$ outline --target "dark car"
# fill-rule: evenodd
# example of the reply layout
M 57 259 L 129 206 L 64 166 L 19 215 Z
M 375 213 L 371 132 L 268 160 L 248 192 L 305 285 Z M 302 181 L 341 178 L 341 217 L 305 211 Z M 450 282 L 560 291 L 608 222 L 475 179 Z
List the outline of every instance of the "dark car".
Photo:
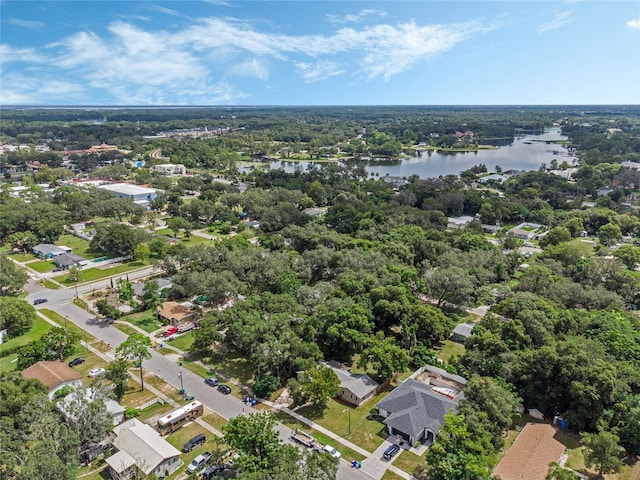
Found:
M 69 367 L 73 367 L 81 364 L 85 362 L 85 359 L 82 357 L 78 357 L 69 362 Z
M 183 452 L 189 452 L 195 448 L 199 446 L 204 444 L 206 440 L 206 436 L 203 434 L 199 434 L 193 437 L 184 444 L 182 448 Z
M 217 474 L 222 472 L 225 470 L 225 466 L 220 464 L 216 464 L 207 468 L 203 473 L 202 479 L 205 480 L 211 480 L 217 477 L 218 476 Z
M 219 384 L 217 388 L 218 391 L 225 395 L 227 395 L 231 393 L 231 388 L 228 386 L 223 384 Z
M 390 459 L 394 456 L 399 452 L 400 448 L 397 444 L 393 444 L 384 451 L 383 456 L 386 459 Z
M 33 305 L 37 305 L 42 304 L 47 302 L 49 300 L 42 298 L 38 298 L 40 299 L 36 299 L 33 301 Z
M 218 386 L 219 385 L 219 381 L 214 377 L 207 377 L 204 382 L 208 385 L 214 387 Z

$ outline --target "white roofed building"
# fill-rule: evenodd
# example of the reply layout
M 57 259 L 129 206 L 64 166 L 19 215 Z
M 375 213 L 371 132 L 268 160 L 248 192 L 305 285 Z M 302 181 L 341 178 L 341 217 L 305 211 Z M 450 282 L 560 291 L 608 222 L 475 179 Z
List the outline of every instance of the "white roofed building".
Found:
M 100 185 L 96 188 L 107 191 L 119 197 L 131 199 L 134 203 L 145 206 L 149 204 L 154 198 L 164 191 L 126 183 L 112 183 Z
M 179 458 L 180 452 L 163 438 L 150 426 L 134 418 L 115 427 L 113 431 L 116 435 L 112 445 L 119 451 L 106 459 L 112 478 L 116 480 L 123 480 L 131 478 L 139 469 L 146 475 L 153 474 L 159 478 L 165 478 L 179 468 L 182 463 Z
M 180 164 L 162 164 L 154 166 L 154 171 L 160 174 L 169 175 L 186 175 L 186 169 L 184 165 Z

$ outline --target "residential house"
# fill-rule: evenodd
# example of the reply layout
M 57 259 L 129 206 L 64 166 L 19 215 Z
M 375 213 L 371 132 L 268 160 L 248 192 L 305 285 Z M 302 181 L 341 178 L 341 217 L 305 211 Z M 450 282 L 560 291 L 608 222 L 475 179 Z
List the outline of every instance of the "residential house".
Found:
M 459 401 L 464 398 L 462 387 L 467 381 L 463 378 L 449 373 L 436 367 L 426 366 L 422 374 L 415 378 L 410 378 L 404 381 L 377 405 L 380 414 L 384 419 L 383 423 L 387 425 L 388 433 L 402 438 L 412 445 L 418 442 L 430 444 L 435 440 L 443 423 L 444 415 L 450 411 L 456 411 Z
M 322 364 L 332 369 L 338 376 L 340 383 L 340 392 L 336 397 L 343 401 L 354 406 L 360 406 L 376 394 L 379 384 L 367 374 L 355 374 L 343 368 L 335 362 L 323 362 Z
M 544 480 L 548 475 L 550 463 L 559 462 L 565 450 L 565 446 L 555 438 L 556 430 L 552 425 L 527 423 L 494 471 L 493 476 L 501 480 Z
M 461 323 L 457 325 L 453 330 L 452 338 L 451 339 L 456 342 L 464 344 L 468 338 L 472 335 L 472 332 L 476 324 L 471 322 L 469 323 Z
M 179 468 L 182 464 L 179 451 L 163 438 L 150 426 L 134 418 L 116 426 L 113 431 L 117 437 L 113 440 L 113 446 L 119 451 L 106 459 L 113 480 L 123 480 L 131 478 L 140 471 L 145 475 L 154 475 L 160 478 L 165 478 Z
M 168 278 L 161 277 L 152 279 L 158 283 L 158 294 L 164 290 L 172 287 L 172 279 Z M 133 289 L 134 293 L 137 297 L 141 298 L 143 294 L 145 282 L 137 283 L 132 284 Z
M 22 376 L 26 379 L 35 379 L 39 380 L 48 387 L 49 391 L 48 396 L 52 400 L 56 391 L 67 386 L 79 389 L 82 385 L 82 375 L 64 363 L 59 361 L 41 361 L 34 364 L 22 371 Z
M 508 179 L 509 177 L 505 175 L 501 174 L 494 173 L 489 175 L 484 176 L 477 179 L 477 182 L 482 183 L 486 183 L 492 181 L 499 183 L 502 183 Z
M 192 309 L 182 304 L 172 301 L 168 301 L 157 307 L 157 313 L 159 317 L 168 321 L 170 325 L 179 325 L 183 323 L 194 321 L 195 315 Z
M 125 419 L 125 408 L 114 400 L 106 396 L 100 394 L 91 388 L 86 388 L 83 393 L 83 396 L 87 401 L 92 402 L 101 399 L 105 404 L 107 412 L 112 418 L 114 426 L 122 423 Z M 75 399 L 75 393 L 71 393 L 63 398 L 64 399 L 57 403 L 58 408 L 68 417 L 73 413 L 70 410 L 70 406 Z
M 67 269 L 74 267 L 79 267 L 87 265 L 90 263 L 89 260 L 85 259 L 85 258 L 73 253 L 65 253 L 65 254 L 57 256 L 53 260 L 57 267 Z
M 524 222 L 509 230 L 508 234 L 516 238 L 524 240 L 530 240 L 540 233 L 539 229 L 540 230 L 543 226 L 539 224 Z
M 51 244 L 42 243 L 42 244 L 35 245 L 32 249 L 33 254 L 40 258 L 44 260 L 54 258 L 54 257 L 68 253 L 72 251 L 71 248 L 63 246 L 58 246 Z
M 474 217 L 468 216 L 463 216 L 459 217 L 448 217 L 448 224 L 447 229 L 460 229 L 465 227 L 474 220 Z

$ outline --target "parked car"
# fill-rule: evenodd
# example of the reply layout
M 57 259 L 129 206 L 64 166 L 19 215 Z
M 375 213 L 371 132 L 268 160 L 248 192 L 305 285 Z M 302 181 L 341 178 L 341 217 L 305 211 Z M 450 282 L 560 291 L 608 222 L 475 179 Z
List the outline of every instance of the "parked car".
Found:
M 62 271 L 65 269 L 62 267 L 57 267 L 52 270 L 53 273 Z
M 218 391 L 225 395 L 227 395 L 231 393 L 231 388 L 228 386 L 223 384 L 219 384 L 217 388 Z
M 204 382 L 208 385 L 214 387 L 218 386 L 219 385 L 219 381 L 214 377 L 207 377 Z
M 169 337 L 174 334 L 178 332 L 178 327 L 174 326 L 171 326 L 173 327 L 169 327 L 163 334 L 163 337 Z
M 199 446 L 204 444 L 206 440 L 206 436 L 203 434 L 199 434 L 193 437 L 184 444 L 182 448 L 183 452 L 189 452 L 195 448 Z
M 90 377 L 94 377 L 104 375 L 105 373 L 105 369 L 100 367 L 101 368 L 95 368 L 88 372 L 88 376 Z
M 204 467 L 211 459 L 212 455 L 209 451 L 201 454 L 194 458 L 194 460 L 188 465 L 187 470 L 190 474 L 191 473 L 198 471 Z
M 38 298 L 33 301 L 33 305 L 38 305 L 46 303 L 48 300 L 44 298 Z
M 341 457 L 341 453 L 336 450 L 335 448 L 328 445 L 325 445 L 323 449 L 324 452 L 328 453 L 333 457 L 338 459 Z
M 383 456 L 385 459 L 389 460 L 399 452 L 400 448 L 397 444 L 393 444 L 384 451 Z
M 213 479 L 218 477 L 218 475 L 217 474 L 222 472 L 225 470 L 225 466 L 220 464 L 218 464 L 211 466 L 207 467 L 203 473 L 202 479 L 205 480 L 213 480 Z
M 78 357 L 72 360 L 68 363 L 69 367 L 73 367 L 81 364 L 85 362 L 85 359 L 82 357 Z

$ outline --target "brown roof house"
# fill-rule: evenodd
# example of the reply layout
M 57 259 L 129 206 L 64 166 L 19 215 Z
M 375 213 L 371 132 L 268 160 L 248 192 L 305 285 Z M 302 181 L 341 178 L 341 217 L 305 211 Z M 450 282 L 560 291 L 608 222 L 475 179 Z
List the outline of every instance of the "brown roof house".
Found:
M 40 361 L 29 367 L 22 372 L 22 376 L 26 379 L 38 379 L 49 388 L 49 398 L 53 399 L 55 392 L 63 387 L 70 386 L 74 388 L 80 388 L 82 385 L 82 375 L 77 372 L 64 363 L 59 361 Z
M 193 310 L 192 310 L 186 306 L 176 302 L 168 301 L 157 307 L 157 312 L 160 317 L 168 321 L 170 325 L 174 325 L 176 326 L 182 323 L 194 321 L 195 316 Z
M 566 447 L 554 438 L 556 430 L 552 425 L 528 423 L 516 439 L 492 474 L 502 480 L 544 480 L 548 473 L 550 463 L 559 461 Z

